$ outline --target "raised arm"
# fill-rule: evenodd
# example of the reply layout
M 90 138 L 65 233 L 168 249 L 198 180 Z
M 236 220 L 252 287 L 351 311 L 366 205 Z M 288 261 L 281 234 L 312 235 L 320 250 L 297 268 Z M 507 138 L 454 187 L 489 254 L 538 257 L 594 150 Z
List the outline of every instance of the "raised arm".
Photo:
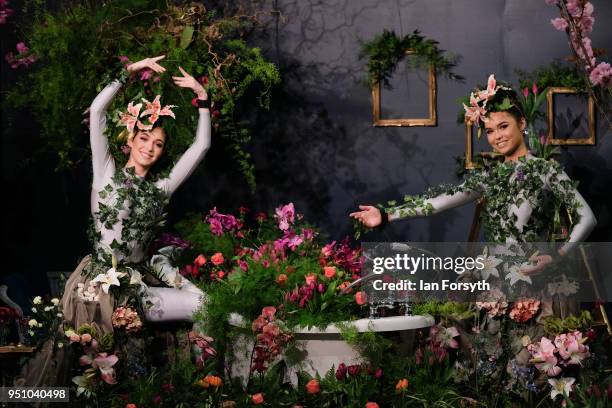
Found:
M 109 149 L 108 141 L 105 135 L 106 125 L 106 112 L 110 103 L 121 87 L 121 83 L 117 80 L 114 80 L 101 91 L 95 98 L 90 107 L 90 141 L 92 153 L 93 171 L 93 187 L 96 189 L 101 189 L 108 179 L 114 174 L 115 168 L 115 164 Z
M 568 242 L 560 248 L 559 253 L 566 254 L 572 250 L 576 243 L 586 240 L 597 223 L 595 216 L 593 212 L 586 201 L 578 191 L 575 184 L 567 175 L 558 163 L 554 162 L 549 172 L 546 177 L 546 185 L 550 190 L 567 208 L 576 220 L 570 232 Z
M 195 78 L 179 67 L 182 76 L 173 76 L 173 80 L 177 86 L 192 89 L 197 96 L 199 109 L 199 118 L 194 142 L 192 144 L 175 165 L 167 178 L 158 181 L 157 185 L 168 195 L 172 195 L 176 190 L 192 173 L 203 158 L 210 147 L 211 141 L 211 134 L 210 117 L 208 95 L 203 87 Z
M 167 195 L 172 195 L 176 190 L 192 173 L 203 158 L 210 147 L 211 141 L 211 130 L 209 109 L 199 108 L 199 118 L 194 142 L 185 152 L 172 169 L 168 177 L 158 181 L 158 187 L 165 191 Z

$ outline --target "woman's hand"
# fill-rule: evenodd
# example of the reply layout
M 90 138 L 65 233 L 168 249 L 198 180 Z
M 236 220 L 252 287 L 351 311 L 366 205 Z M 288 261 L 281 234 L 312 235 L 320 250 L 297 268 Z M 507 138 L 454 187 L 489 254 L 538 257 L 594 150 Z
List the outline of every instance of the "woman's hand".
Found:
M 196 94 L 198 99 L 207 100 L 208 96 L 204 88 L 194 77 L 190 75 L 180 67 L 179 68 L 183 76 L 174 76 L 172 77 L 176 85 L 180 87 L 192 89 Z
M 363 211 L 354 212 L 349 215 L 354 218 L 360 222 L 367 227 L 372 228 L 379 226 L 382 222 L 382 215 L 379 209 L 373 206 L 361 205 L 358 207 Z
M 543 271 L 553 260 L 551 256 L 546 254 L 544 255 L 532 255 L 529 259 L 533 264 L 535 261 L 535 265 L 530 267 L 522 268 L 521 271 L 524 275 L 529 276 L 537 275 Z
M 129 73 L 134 73 L 147 68 L 153 71 L 158 73 L 162 73 L 167 70 L 156 62 L 164 58 L 165 58 L 165 54 L 160 56 L 151 58 L 147 58 L 137 62 L 131 64 L 126 68 Z

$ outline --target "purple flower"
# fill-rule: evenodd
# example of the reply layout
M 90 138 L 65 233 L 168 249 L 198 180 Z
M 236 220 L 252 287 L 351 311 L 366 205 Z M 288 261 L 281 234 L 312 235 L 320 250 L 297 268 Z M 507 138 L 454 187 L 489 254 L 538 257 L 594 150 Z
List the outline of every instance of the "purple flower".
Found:
M 289 203 L 289 204 L 276 208 L 275 213 L 275 218 L 277 219 L 279 228 L 284 231 L 288 230 L 293 223 L 295 219 L 295 211 L 293 203 Z
M 524 171 L 522 167 L 519 167 L 516 172 L 516 177 L 517 181 L 521 182 L 524 181 L 525 176 Z

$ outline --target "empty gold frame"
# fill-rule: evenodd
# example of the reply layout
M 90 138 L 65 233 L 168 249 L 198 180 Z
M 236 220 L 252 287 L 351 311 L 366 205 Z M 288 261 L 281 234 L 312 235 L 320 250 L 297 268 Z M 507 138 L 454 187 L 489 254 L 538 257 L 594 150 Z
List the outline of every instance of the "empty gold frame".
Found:
M 429 118 L 415 119 L 408 118 L 402 119 L 381 119 L 381 94 L 380 81 L 373 85 L 372 93 L 373 122 L 374 126 L 384 127 L 388 126 L 395 127 L 409 126 L 407 127 L 420 126 L 437 126 L 436 100 L 437 90 L 435 67 L 433 63 L 429 63 L 428 84 L 429 110 Z M 407 50 L 405 55 L 410 55 L 414 54 L 414 51 Z
M 588 137 L 580 138 L 556 139 L 554 133 L 554 125 L 555 121 L 554 112 L 554 94 L 579 94 L 574 88 L 564 87 L 549 87 L 547 93 L 547 112 L 548 126 L 547 143 L 554 145 L 595 145 L 595 107 L 594 100 L 590 94 L 588 98 Z
M 465 121 L 465 146 L 466 144 L 465 153 L 465 169 L 474 169 L 482 167 L 473 161 L 473 124 L 469 121 Z M 496 152 L 479 152 L 478 155 L 484 158 L 493 159 L 500 154 Z

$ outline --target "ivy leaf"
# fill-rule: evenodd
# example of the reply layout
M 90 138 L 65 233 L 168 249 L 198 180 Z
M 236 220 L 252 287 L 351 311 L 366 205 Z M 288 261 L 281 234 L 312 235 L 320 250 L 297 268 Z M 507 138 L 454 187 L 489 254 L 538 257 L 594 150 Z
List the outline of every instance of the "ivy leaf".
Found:
M 180 42 L 180 48 L 185 49 L 188 47 L 191 42 L 193 38 L 194 30 L 193 26 L 186 26 L 183 31 L 181 35 Z
M 507 97 L 505 98 L 504 98 L 502 103 L 497 105 L 498 110 L 503 111 L 508 110 L 513 106 L 508 97 Z

